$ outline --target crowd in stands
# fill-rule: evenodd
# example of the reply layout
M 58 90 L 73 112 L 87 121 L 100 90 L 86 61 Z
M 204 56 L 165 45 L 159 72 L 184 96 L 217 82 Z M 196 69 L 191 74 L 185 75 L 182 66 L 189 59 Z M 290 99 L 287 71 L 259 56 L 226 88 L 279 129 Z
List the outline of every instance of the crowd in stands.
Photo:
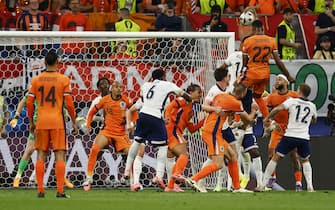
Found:
M 181 31 L 185 30 L 183 24 L 183 19 L 189 15 L 196 14 L 206 15 L 211 16 L 209 20 L 203 23 L 203 31 L 215 31 L 222 32 L 229 31 L 229 25 L 222 21 L 221 17 L 238 17 L 246 8 L 255 10 L 259 16 L 270 16 L 276 14 L 283 14 L 287 24 L 283 23 L 279 25 L 277 35 L 281 36 L 278 43 L 280 48 L 283 46 L 289 46 L 295 49 L 299 48 L 301 44 L 288 39 L 290 26 L 290 22 L 285 16 L 285 9 L 290 8 L 290 14 L 297 13 L 303 15 L 307 15 L 311 14 L 318 15 L 315 26 L 315 34 L 318 36 L 315 44 L 315 56 L 310 57 L 321 59 L 333 59 L 333 52 L 335 44 L 335 5 L 334 0 L 217 0 L 10 0 L 6 1 L 0 0 L 1 16 L 1 28 L 6 30 L 41 31 L 49 30 L 70 31 L 84 31 L 97 30 L 92 25 L 92 21 L 87 17 L 99 14 L 109 14 L 103 19 L 109 18 L 110 22 L 106 23 L 103 30 L 112 31 Z M 136 46 L 136 41 L 129 41 L 125 40 L 117 43 L 113 43 L 110 47 L 112 51 L 118 51 L 130 57 L 137 57 Z M 80 48 L 75 50 L 77 54 L 82 53 Z M 141 19 L 143 24 L 139 23 L 136 18 Z M 331 42 L 329 47 L 325 47 L 327 42 Z M 16 27 L 9 27 L 14 23 Z M 12 15 L 12 18 L 5 18 Z M 69 53 L 65 49 L 65 54 Z M 98 18 L 95 22 L 99 22 Z

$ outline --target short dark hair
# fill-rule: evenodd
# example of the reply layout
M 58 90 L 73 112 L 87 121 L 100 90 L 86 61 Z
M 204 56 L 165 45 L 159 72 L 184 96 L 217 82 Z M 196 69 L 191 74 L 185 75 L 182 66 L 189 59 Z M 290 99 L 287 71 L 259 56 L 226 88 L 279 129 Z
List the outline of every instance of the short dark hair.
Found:
M 283 12 L 283 14 L 294 13 L 294 10 L 293 9 L 288 7 L 289 8 L 285 8 Z
M 220 6 L 216 4 L 212 6 L 211 10 L 211 14 L 215 12 L 219 12 L 221 15 L 222 10 Z
M 45 57 L 45 61 L 46 65 L 55 65 L 57 63 L 58 57 L 57 53 L 53 50 L 52 50 L 48 52 Z
M 262 21 L 258 20 L 256 20 L 252 22 L 252 27 L 255 28 L 262 28 L 263 26 L 263 25 Z
M 197 88 L 201 90 L 201 87 L 199 85 L 195 84 L 191 84 L 187 87 L 186 92 L 189 93 L 194 92 Z
M 320 40 L 320 44 L 322 42 L 330 42 L 330 38 L 326 35 L 322 35 L 324 36 L 321 36 Z
M 162 79 L 165 74 L 165 72 L 164 71 L 160 69 L 157 69 L 153 71 L 152 74 L 152 79 L 154 80 L 159 79 L 157 80 L 162 80 Z
M 104 77 L 100 78 L 97 82 L 97 87 L 99 88 L 101 82 L 105 80 L 106 81 L 107 81 L 109 85 L 110 83 L 110 82 L 108 78 Z
M 125 7 L 126 8 L 122 8 L 121 7 L 120 12 L 124 12 L 129 14 L 130 13 L 129 9 Z
M 311 90 L 310 86 L 304 83 L 302 83 L 299 85 L 299 89 L 305 98 L 307 98 L 310 94 Z
M 220 81 L 225 77 L 228 75 L 228 70 L 229 69 L 220 67 L 216 69 L 215 69 L 214 73 L 214 77 L 216 81 Z

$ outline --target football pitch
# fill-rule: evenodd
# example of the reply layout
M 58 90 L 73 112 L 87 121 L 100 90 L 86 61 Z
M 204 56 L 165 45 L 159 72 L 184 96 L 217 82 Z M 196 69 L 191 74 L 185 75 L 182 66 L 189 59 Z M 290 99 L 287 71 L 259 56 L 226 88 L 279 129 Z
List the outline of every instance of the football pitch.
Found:
M 147 210 L 179 210 L 187 209 L 194 210 L 198 209 L 205 210 L 225 209 L 229 210 L 238 209 L 259 210 L 257 209 L 272 210 L 298 210 L 311 209 L 315 210 L 328 209 L 335 209 L 335 191 L 320 191 L 309 193 L 305 191 L 297 193 L 294 191 L 275 191 L 259 193 L 241 193 L 219 192 L 199 193 L 189 190 L 182 193 L 170 193 L 158 192 L 155 190 L 146 190 L 138 192 L 131 192 L 128 190 L 92 190 L 88 192 L 81 190 L 69 190 L 65 192 L 71 196 L 71 198 L 55 198 L 56 190 L 46 190 L 46 198 L 37 198 L 37 190 L 32 190 L 19 189 L 17 190 L 0 190 L 0 210 L 37 210 L 41 209 L 46 210 L 60 209 L 83 210 L 123 209 L 136 210 L 146 209 Z

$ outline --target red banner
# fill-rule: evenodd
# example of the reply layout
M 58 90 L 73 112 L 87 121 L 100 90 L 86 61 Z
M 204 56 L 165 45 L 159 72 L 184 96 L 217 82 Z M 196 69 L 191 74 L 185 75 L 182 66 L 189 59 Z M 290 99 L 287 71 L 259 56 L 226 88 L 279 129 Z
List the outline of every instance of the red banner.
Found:
M 99 94 L 96 85 L 97 81 L 102 77 L 106 77 L 112 81 L 116 80 L 124 82 L 125 90 L 129 97 L 135 100 L 139 97 L 140 86 L 151 79 L 151 71 L 157 68 L 151 63 L 139 63 L 129 60 L 126 62 L 112 62 L 108 61 L 104 62 L 77 62 L 61 62 L 58 64 L 59 70 L 62 74 L 68 75 L 71 80 L 72 91 L 76 101 L 89 101 L 96 97 Z M 37 75 L 43 68 L 36 64 L 43 62 L 43 60 L 35 60 L 25 65 L 19 62 L 9 61 L 0 61 L 1 70 L 0 75 L 1 80 L 0 87 L 0 91 L 6 95 L 6 92 L 13 92 L 13 90 L 24 90 L 28 87 L 33 76 Z M 185 68 L 183 69 L 172 68 L 166 67 L 164 70 L 166 71 L 168 80 L 173 82 L 182 88 L 186 88 L 189 84 L 194 83 L 198 84 L 204 87 L 205 83 L 205 78 L 204 74 L 206 69 Z
M 308 46 L 308 50 L 310 57 L 310 59 L 313 55 L 313 51 L 316 39 L 316 35 L 314 32 L 314 23 L 317 19 L 317 15 L 300 15 L 302 23 L 302 29 L 305 34 L 306 38 L 306 46 Z M 264 25 L 265 33 L 270 36 L 275 37 L 277 28 L 279 24 L 283 19 L 282 14 L 278 14 L 271 16 L 267 17 L 264 16 L 260 18 Z M 192 14 L 188 16 L 188 18 L 192 25 L 193 29 L 197 31 L 202 28 L 203 23 L 209 20 L 210 16 L 206 15 L 196 14 Z M 239 41 L 238 32 L 238 25 L 239 21 L 238 18 L 232 17 L 233 18 L 221 17 L 221 21 L 227 24 L 229 32 L 235 32 L 235 39 Z

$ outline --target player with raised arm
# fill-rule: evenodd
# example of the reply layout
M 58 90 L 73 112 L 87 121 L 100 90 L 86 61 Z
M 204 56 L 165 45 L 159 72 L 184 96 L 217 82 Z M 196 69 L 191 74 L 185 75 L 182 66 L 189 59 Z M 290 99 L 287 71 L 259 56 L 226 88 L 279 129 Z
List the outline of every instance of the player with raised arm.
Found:
M 35 145 L 34 147 L 35 141 L 35 135 L 30 132 L 28 137 L 28 141 L 24 152 L 18 166 L 18 170 L 13 182 L 13 187 L 18 189 L 22 175 L 29 162 L 29 160 L 31 156 L 35 150 Z M 27 93 L 20 101 L 17 107 L 15 114 L 13 118 L 10 122 L 11 127 L 14 128 L 16 127 L 18 120 L 19 117 L 21 112 L 26 105 L 28 96 L 28 94 Z M 33 119 L 36 124 L 38 110 L 37 103 L 36 99 L 34 102 L 34 114 Z M 65 176 L 64 181 L 64 183 L 68 188 L 72 189 L 74 186 Z M 34 170 L 29 180 L 31 183 L 35 182 L 35 172 Z
M 263 117 L 267 116 L 269 112 L 266 104 L 262 96 L 267 85 L 268 85 L 270 76 L 270 69 L 269 65 L 270 55 L 272 54 L 275 61 L 277 65 L 290 82 L 294 82 L 294 78 L 291 77 L 288 71 L 285 66 L 282 62 L 279 57 L 278 51 L 275 39 L 271 37 L 264 34 L 264 30 L 262 22 L 259 20 L 255 20 L 252 24 L 253 35 L 245 39 L 242 44 L 243 58 L 243 67 L 244 69 L 243 76 L 240 81 L 247 86 L 247 88 L 253 91 L 252 93 L 249 91 L 247 95 L 248 101 L 243 102 L 247 104 L 245 108 L 248 113 L 252 102 L 252 96 L 248 94 L 253 94 L 254 99 L 258 105 Z M 269 124 L 265 124 L 267 128 Z
M 215 97 L 219 94 L 225 93 L 229 93 L 228 90 L 233 91 L 233 80 L 231 80 L 231 73 L 233 74 L 233 78 L 236 73 L 234 70 L 227 71 L 227 65 L 225 62 L 221 67 L 216 69 L 214 72 L 214 77 L 217 83 L 211 87 L 206 96 L 204 102 L 202 106 L 203 110 L 209 113 L 214 112 L 220 113 L 223 110 L 219 107 L 214 107 L 212 104 Z M 221 128 L 222 135 L 225 140 L 229 143 L 233 151 L 233 157 L 228 157 L 231 159 L 237 159 L 237 155 L 236 142 L 237 142 L 231 129 L 228 122 L 228 118 L 223 124 Z M 217 183 L 213 191 L 221 191 L 225 172 L 226 168 L 222 167 L 218 174 Z M 203 163 L 202 168 L 213 161 L 209 158 Z M 201 180 L 198 185 L 203 188 L 203 192 L 205 187 L 203 181 L 205 180 Z M 228 170 L 234 170 L 230 167 L 235 166 L 232 164 L 228 164 Z M 240 178 L 238 177 L 233 177 L 234 181 Z M 227 178 L 230 179 L 230 177 Z M 227 157 L 227 152 L 226 155 Z M 236 175 L 238 174 L 233 174 Z
M 312 169 L 311 165 L 309 161 L 310 154 L 310 145 L 309 141 L 310 139 L 309 130 L 310 122 L 315 123 L 317 119 L 316 105 L 307 99 L 311 91 L 311 87 L 303 83 L 299 85 L 297 92 L 298 98 L 289 98 L 283 102 L 283 103 L 271 110 L 270 114 L 264 120 L 264 124 L 269 120 L 273 120 L 275 116 L 283 110 L 288 110 L 288 122 L 286 130 L 284 135 L 276 147 L 275 152 L 267 166 L 265 170 L 263 184 L 259 190 L 263 191 L 276 167 L 279 160 L 287 154 L 296 148 L 302 164 L 303 172 L 307 185 L 307 192 L 314 192 L 312 180 Z
M 201 192 L 206 192 L 196 183 L 201 179 L 218 170 L 224 166 L 224 156 L 226 152 L 229 158 L 230 156 L 230 161 L 228 164 L 229 170 L 228 170 L 232 178 L 233 186 L 233 192 L 251 192 L 240 187 L 239 178 L 239 174 L 237 162 L 237 156 L 223 136 L 221 129 L 229 116 L 239 112 L 242 121 L 246 124 L 250 123 L 253 119 L 256 113 L 257 107 L 253 106 L 251 114 L 247 114 L 243 109 L 240 99 L 244 97 L 246 93 L 246 88 L 243 84 L 239 84 L 234 87 L 233 93 L 223 93 L 215 96 L 212 102 L 212 107 L 220 109 L 218 112 L 212 111 L 207 118 L 202 130 L 202 137 L 207 146 L 208 151 L 208 155 L 211 161 L 196 174 L 190 178 L 186 178 L 186 182 L 193 187 Z M 227 80 L 229 80 L 228 71 L 226 69 L 221 71 L 223 71 Z
M 93 117 L 99 110 L 104 109 L 104 126 L 103 128 L 96 137 L 91 149 L 88 160 L 87 173 L 87 177 L 86 181 L 82 184 L 85 191 L 89 191 L 93 182 L 93 173 L 99 151 L 109 144 L 114 144 L 117 152 L 121 151 L 127 154 L 131 143 L 126 132 L 126 113 L 127 109 L 131 107 L 132 103 L 127 96 L 122 94 L 123 88 L 123 84 L 117 81 L 114 81 L 111 89 L 111 93 L 101 98 L 98 104 L 96 104 L 92 110 L 88 113 L 88 117 L 86 126 L 89 133 Z
M 251 158 L 249 152 L 241 151 L 242 147 L 239 147 L 242 145 L 244 138 L 245 130 L 238 127 L 238 124 L 241 124 L 241 121 L 237 121 L 229 126 L 233 128 L 232 132 L 236 140 L 232 145 L 233 149 L 236 149 L 236 152 L 240 151 L 242 157 L 243 173 L 242 177 L 242 171 L 240 170 L 241 187 L 244 188 L 246 187 L 249 181 L 250 177 L 250 166 Z M 235 51 L 228 56 L 224 61 L 220 68 L 228 68 L 229 73 L 230 77 L 230 81 L 226 91 L 231 93 L 234 87 L 234 84 L 238 83 L 242 74 L 243 65 L 242 64 L 243 60 L 242 59 L 242 51 Z M 222 191 L 223 173 L 223 168 L 219 173 L 216 186 L 213 191 Z M 253 134 L 252 129 L 250 126 L 246 129 L 248 130 L 247 134 Z M 227 189 L 229 190 L 231 181 L 230 177 L 228 177 Z M 257 172 L 258 168 L 262 174 L 262 167 L 255 167 Z M 250 135 L 246 135 L 246 141 L 249 140 Z M 252 163 L 259 163 L 259 160 L 257 160 Z M 235 142 L 237 142 L 237 145 L 239 148 L 236 147 Z M 214 90 L 217 89 L 213 85 Z M 261 180 L 262 176 L 260 179 Z
M 269 108 L 272 109 L 283 103 L 286 99 L 291 98 L 297 98 L 297 93 L 288 89 L 288 84 L 289 84 L 288 80 L 285 75 L 279 74 L 276 78 L 275 89 L 277 90 L 269 95 L 268 95 L 266 100 Z M 287 127 L 288 119 L 288 110 L 281 110 L 274 118 L 276 127 L 271 133 L 270 140 L 268 148 L 268 157 L 270 161 L 275 153 L 275 149 L 281 139 L 284 135 L 285 131 Z M 302 175 L 301 166 L 296 150 L 290 151 L 290 155 L 294 168 L 294 172 L 296 183 L 296 191 L 302 191 Z M 275 171 L 273 176 L 270 180 L 269 184 L 270 188 L 275 179 Z
M 168 138 L 168 148 L 169 146 L 168 155 L 170 158 L 174 156 L 179 157 L 173 167 L 172 172 L 171 178 L 169 179 L 167 187 L 165 188 L 165 192 L 181 192 L 183 191 L 176 183 L 175 185 L 175 180 L 184 181 L 182 174 L 189 160 L 189 155 L 187 149 L 187 144 L 186 140 L 183 136 L 183 133 L 186 128 L 192 133 L 200 129 L 203 124 L 205 119 L 200 120 L 196 125 L 190 122 L 194 114 L 193 111 L 193 103 L 186 101 L 183 97 L 179 97 L 170 103 L 169 103 L 165 110 L 164 119 L 165 119 Z M 186 91 L 192 98 L 194 103 L 200 103 L 202 93 L 201 86 L 194 84 L 192 84 L 187 87 Z
M 63 111 L 64 102 L 66 105 L 67 109 L 72 121 L 72 126 L 76 134 L 78 129 L 75 123 L 75 111 L 70 86 L 70 79 L 57 71 L 58 55 L 53 51 L 49 51 L 45 57 L 45 61 L 47 69 L 39 75 L 32 79 L 26 104 L 27 105 L 28 115 L 30 126 L 30 132 L 35 135 L 35 147 L 37 150 L 37 159 L 35 167 L 38 192 L 38 197 L 43 198 L 45 194 L 43 183 L 43 179 L 45 171 L 45 165 L 50 143 L 55 154 L 55 158 L 56 162 L 55 171 L 57 183 L 57 192 L 56 197 L 61 198 L 68 198 L 69 196 L 65 194 L 63 189 L 65 172 L 65 153 L 67 149 L 65 127 L 65 121 Z M 36 125 L 33 118 L 34 114 L 34 101 L 37 100 L 37 108 L 38 106 Z
M 143 106 L 140 111 L 138 119 L 136 123 L 136 127 L 134 135 L 134 141 L 131 146 L 128 154 L 124 176 L 125 178 L 129 177 L 131 167 L 135 157 L 137 154 L 141 143 L 148 143 L 154 146 L 158 147 L 157 158 L 156 178 L 155 176 L 154 179 L 163 190 L 165 187 L 163 180 L 162 180 L 167 157 L 167 133 L 162 115 L 169 96 L 172 93 L 182 96 L 188 101 L 192 101 L 192 98 L 180 88 L 173 83 L 166 81 L 166 76 L 164 71 L 160 69 L 157 69 L 152 72 L 152 82 L 145 82 L 141 88 L 141 96 L 143 99 Z M 135 188 L 131 188 L 135 190 L 140 189 L 140 185 Z

